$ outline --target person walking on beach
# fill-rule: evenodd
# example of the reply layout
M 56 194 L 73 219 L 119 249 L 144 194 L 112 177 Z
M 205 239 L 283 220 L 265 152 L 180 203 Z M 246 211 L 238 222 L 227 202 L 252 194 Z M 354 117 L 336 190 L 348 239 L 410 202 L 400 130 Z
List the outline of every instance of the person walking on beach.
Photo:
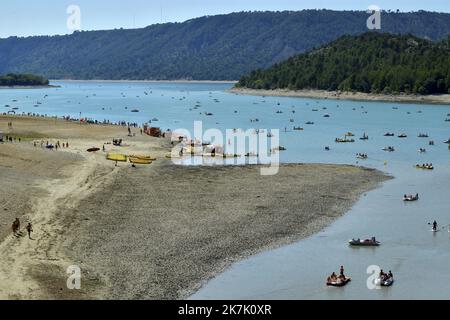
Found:
M 33 231 L 33 230 L 31 222 L 29 222 L 26 227 L 26 228 L 28 235 L 29 239 L 32 240 L 31 235 L 31 234 Z

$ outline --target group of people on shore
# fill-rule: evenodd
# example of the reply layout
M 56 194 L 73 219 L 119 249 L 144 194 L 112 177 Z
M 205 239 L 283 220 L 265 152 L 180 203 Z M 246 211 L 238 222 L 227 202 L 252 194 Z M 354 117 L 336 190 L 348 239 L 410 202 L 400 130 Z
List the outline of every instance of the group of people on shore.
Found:
M 40 142 L 40 147 L 43 148 L 51 149 L 51 150 L 55 149 L 56 151 L 61 148 L 61 144 L 60 141 L 58 141 L 54 144 L 50 144 L 49 141 L 44 142 L 42 139 Z M 62 146 L 62 148 L 65 149 L 69 148 L 69 142 L 64 143 L 63 141 Z M 38 142 L 35 141 L 33 144 L 35 148 L 36 147 L 38 146 Z
M 21 223 L 19 218 L 16 218 L 12 225 L 12 229 L 13 235 L 17 237 L 20 236 L 21 236 Z M 29 239 L 32 240 L 31 235 L 31 234 L 33 231 L 32 223 L 30 222 L 29 221 L 26 227 Z
M 11 142 L 9 143 L 18 142 L 20 143 L 23 140 L 19 137 L 15 137 L 7 135 L 5 135 L 5 142 Z

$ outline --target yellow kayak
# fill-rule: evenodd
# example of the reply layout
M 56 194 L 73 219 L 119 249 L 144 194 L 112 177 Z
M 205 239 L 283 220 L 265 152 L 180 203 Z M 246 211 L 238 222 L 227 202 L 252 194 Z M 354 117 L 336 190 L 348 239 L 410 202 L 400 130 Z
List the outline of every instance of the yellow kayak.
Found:
M 107 159 L 113 161 L 127 162 L 128 157 L 125 155 L 124 154 L 108 153 L 107 155 Z
M 152 163 L 152 160 L 150 160 L 142 159 L 130 156 L 129 159 L 131 163 L 135 164 L 139 164 L 148 165 Z
M 150 156 L 138 155 L 131 155 L 129 156 L 133 158 L 140 159 L 150 161 L 154 161 L 157 159 Z

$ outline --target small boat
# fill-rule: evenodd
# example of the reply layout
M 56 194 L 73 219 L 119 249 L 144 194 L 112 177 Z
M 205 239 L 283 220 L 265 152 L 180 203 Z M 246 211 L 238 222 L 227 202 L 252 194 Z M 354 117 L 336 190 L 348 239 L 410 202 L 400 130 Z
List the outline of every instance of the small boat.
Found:
M 314 122 L 309 121 L 305 123 L 307 124 L 305 125 L 314 125 Z
M 87 149 L 87 152 L 96 152 L 100 151 L 100 148 L 95 147 L 91 147 L 93 148 Z
M 331 117 L 330 114 L 326 114 L 325 113 L 324 118 L 330 118 Z
M 357 157 L 359 159 L 365 160 L 368 159 L 368 155 L 364 154 L 357 154 L 356 158 Z
M 429 135 L 427 134 L 419 134 L 418 137 L 421 138 L 429 138 Z
M 363 137 L 362 137 L 359 139 L 364 141 L 366 140 L 370 140 L 369 139 L 368 135 L 364 134 Z
M 375 280 L 375 284 L 378 286 L 385 287 L 389 287 L 393 285 L 394 281 L 394 278 L 384 279 L 379 278 Z
M 141 159 L 141 160 L 154 161 L 157 159 L 150 156 L 142 155 L 131 155 L 128 157 L 132 158 Z
M 147 159 L 143 159 L 132 157 L 130 155 L 129 159 L 130 163 L 134 164 L 138 164 L 147 165 L 152 164 L 152 160 Z
M 256 153 L 252 152 L 248 153 L 247 154 L 246 152 L 245 157 L 258 157 L 260 156 Z
M 430 165 L 421 165 L 417 164 L 416 167 L 417 169 L 430 170 L 434 170 L 434 166 Z
M 406 134 L 402 134 L 397 137 L 399 138 L 407 138 L 407 135 Z
M 386 147 L 382 150 L 384 151 L 389 152 L 393 152 L 396 150 L 394 149 L 396 148 L 392 147 L 388 146 L 390 147 Z
M 353 137 L 356 135 L 352 134 L 354 133 L 348 132 L 344 135 L 347 137 Z
M 403 201 L 407 202 L 411 202 L 418 201 L 419 199 L 419 195 L 414 196 L 410 195 L 409 196 L 405 196 L 403 199 Z
M 448 140 L 443 143 L 450 144 L 450 139 L 448 139 Z
M 393 133 L 387 133 L 383 136 L 388 137 L 393 137 L 396 135 Z
M 107 156 L 107 160 L 123 162 L 127 162 L 128 157 L 126 155 L 122 154 L 112 153 L 108 153 Z
M 349 139 L 345 138 L 345 139 L 340 138 L 336 138 L 335 141 L 337 143 L 353 143 L 356 141 L 353 139 Z
M 348 277 L 344 279 L 346 280 L 342 280 L 340 279 L 336 281 L 327 281 L 326 285 L 328 286 L 337 287 L 342 287 L 346 286 L 350 281 L 351 283 L 351 278 Z
M 353 239 L 349 241 L 349 245 L 354 246 L 364 246 L 368 247 L 373 246 L 379 246 L 381 243 L 374 238 L 370 239 L 367 239 L 363 240 L 357 239 Z
M 326 148 L 325 146 L 325 151 L 330 151 L 331 149 L 331 148 L 327 146 Z
M 137 109 L 134 109 L 130 112 L 134 113 L 138 113 L 141 112 Z
M 296 131 L 304 131 L 304 128 L 300 127 L 294 127 L 293 130 Z

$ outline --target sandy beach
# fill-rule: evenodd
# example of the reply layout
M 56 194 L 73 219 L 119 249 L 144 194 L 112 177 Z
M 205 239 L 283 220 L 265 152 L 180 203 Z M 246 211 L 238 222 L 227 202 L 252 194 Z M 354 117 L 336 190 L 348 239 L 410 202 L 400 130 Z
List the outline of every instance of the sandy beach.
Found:
M 0 116 L 0 129 L 6 135 L 21 137 L 21 142 L 0 144 L 0 241 L 0 299 L 178 299 L 187 297 L 201 287 L 206 281 L 238 260 L 261 251 L 291 243 L 320 231 L 348 210 L 362 194 L 376 187 L 388 178 L 379 171 L 354 166 L 302 164 L 282 165 L 278 176 L 261 177 L 257 166 L 223 167 L 182 167 L 173 165 L 164 155 L 170 150 L 170 141 L 139 134 L 139 129 L 132 129 L 135 137 L 129 137 L 126 127 L 91 125 L 52 119 Z M 158 159 L 151 165 L 132 168 L 130 164 L 106 161 L 104 152 L 92 153 L 85 152 L 89 148 L 110 142 L 114 138 L 125 139 L 122 148 L 106 144 L 107 151 L 120 152 L 127 154 L 148 154 Z M 22 222 L 31 221 L 34 227 L 33 240 L 29 240 L 25 234 L 16 238 L 12 235 L 10 225 L 17 216 Z M 82 271 L 82 290 L 68 290 L 66 269 L 72 265 L 79 265 Z M 48 151 L 32 143 L 47 140 L 51 142 L 69 142 L 70 147 L 57 151 Z M 14 127 L 10 130 L 7 125 L 11 120 Z
M 450 104 L 450 94 L 442 95 L 426 95 L 422 96 L 416 95 L 395 95 L 375 94 L 371 94 L 355 92 L 342 92 L 318 90 L 299 90 L 295 91 L 289 90 L 260 90 L 241 88 L 234 88 L 229 90 L 230 93 L 250 95 L 263 96 L 290 97 L 312 98 L 319 99 L 347 100 L 360 101 L 375 101 L 388 102 L 409 103 L 432 104 L 442 104 L 446 105 Z

